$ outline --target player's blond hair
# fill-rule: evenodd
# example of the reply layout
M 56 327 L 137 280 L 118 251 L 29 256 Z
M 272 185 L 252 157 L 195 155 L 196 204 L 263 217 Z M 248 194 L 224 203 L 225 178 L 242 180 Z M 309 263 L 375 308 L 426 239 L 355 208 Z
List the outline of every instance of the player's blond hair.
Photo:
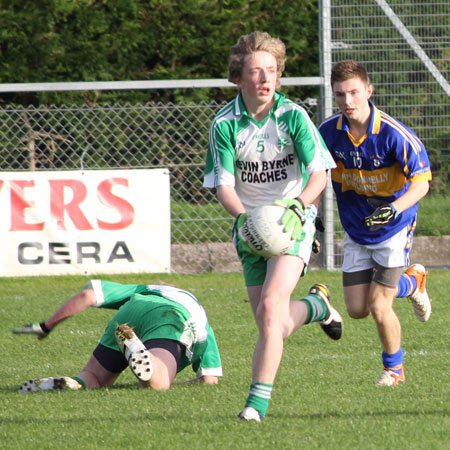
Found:
M 332 69 L 331 74 L 331 83 L 332 87 L 336 82 L 342 82 L 352 78 L 358 78 L 368 85 L 370 84 L 369 76 L 365 68 L 354 60 L 344 60 L 335 64 Z
M 231 53 L 229 62 L 228 81 L 235 83 L 240 81 L 246 56 L 258 51 L 266 51 L 275 57 L 277 64 L 277 75 L 278 79 L 277 84 L 277 89 L 279 86 L 279 79 L 284 71 L 286 58 L 286 50 L 285 45 L 280 39 L 272 37 L 269 33 L 265 32 L 255 31 L 248 35 L 241 36 L 236 44 L 231 49 Z

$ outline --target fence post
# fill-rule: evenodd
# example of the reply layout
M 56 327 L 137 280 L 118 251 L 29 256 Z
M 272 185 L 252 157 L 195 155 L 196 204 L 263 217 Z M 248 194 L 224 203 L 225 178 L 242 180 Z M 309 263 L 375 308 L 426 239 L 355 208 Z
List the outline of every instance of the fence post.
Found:
M 328 117 L 332 114 L 332 95 L 330 82 L 331 68 L 331 0 L 320 0 L 319 11 L 319 24 L 321 52 L 320 50 L 321 76 L 323 79 L 323 83 L 321 87 L 321 99 L 322 97 L 321 110 L 322 120 Z M 327 270 L 332 270 L 335 268 L 334 257 L 334 222 L 333 193 L 330 174 L 328 174 L 326 187 L 322 199 L 322 206 L 324 217 L 324 224 L 325 228 L 324 237 L 324 265 Z

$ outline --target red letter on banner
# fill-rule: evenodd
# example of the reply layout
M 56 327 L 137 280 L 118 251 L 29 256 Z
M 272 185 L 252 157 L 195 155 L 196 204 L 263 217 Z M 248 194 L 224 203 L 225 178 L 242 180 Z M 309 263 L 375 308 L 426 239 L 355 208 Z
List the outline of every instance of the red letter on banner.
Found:
M 10 182 L 11 188 L 11 226 L 10 231 L 23 231 L 42 230 L 44 226 L 45 222 L 31 224 L 25 222 L 25 209 L 35 207 L 34 202 L 25 200 L 24 189 L 27 187 L 33 187 L 35 184 L 33 180 L 13 180 Z
M 66 211 L 75 226 L 78 230 L 92 230 L 93 228 L 81 210 L 79 204 L 83 202 L 87 195 L 87 190 L 85 185 L 79 180 L 49 180 L 50 188 L 50 210 L 52 218 L 57 221 L 58 229 L 66 230 L 64 222 L 64 212 Z M 64 191 L 65 187 L 70 188 L 73 194 L 73 199 L 68 203 L 64 203 Z
M 99 184 L 97 194 L 101 203 L 118 211 L 121 217 L 119 221 L 115 223 L 104 222 L 99 219 L 97 221 L 100 229 L 109 230 L 117 230 L 125 228 L 131 224 L 134 220 L 134 216 L 135 212 L 133 206 L 128 202 L 122 198 L 116 196 L 111 192 L 112 188 L 115 184 L 123 185 L 128 187 L 128 180 L 123 178 L 112 178 L 103 181 Z

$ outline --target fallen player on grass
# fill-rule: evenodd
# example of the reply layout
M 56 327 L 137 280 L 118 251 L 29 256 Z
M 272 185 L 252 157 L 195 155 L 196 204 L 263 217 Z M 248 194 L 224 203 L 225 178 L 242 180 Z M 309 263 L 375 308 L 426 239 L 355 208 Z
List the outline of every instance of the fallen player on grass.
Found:
M 205 310 L 191 293 L 171 286 L 147 285 L 129 285 L 93 279 L 82 291 L 69 299 L 49 320 L 42 322 L 47 329 L 38 323 L 30 324 L 12 331 L 16 334 L 34 334 L 41 338 L 46 337 L 56 324 L 91 306 L 119 309 L 110 321 L 100 341 L 87 363 L 80 373 L 75 376 L 36 378 L 28 381 L 18 391 L 22 393 L 62 389 L 76 390 L 83 388 L 95 388 L 113 385 L 121 373 L 129 366 L 133 373 L 138 378 L 140 386 L 157 390 L 165 390 L 171 387 L 177 373 L 191 365 L 197 376 L 190 381 L 200 381 L 210 384 L 217 384 L 222 372 L 220 355 L 214 333 L 208 321 Z

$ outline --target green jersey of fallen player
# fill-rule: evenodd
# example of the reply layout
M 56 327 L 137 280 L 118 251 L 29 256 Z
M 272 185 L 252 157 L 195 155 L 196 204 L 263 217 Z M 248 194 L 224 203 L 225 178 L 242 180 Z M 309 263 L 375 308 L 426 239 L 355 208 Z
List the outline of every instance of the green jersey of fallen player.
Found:
M 114 331 L 117 324 L 128 323 L 143 342 L 152 339 L 173 339 L 184 345 L 186 350 L 178 367 L 178 373 L 190 364 L 198 376 L 210 375 L 215 376 L 222 376 L 221 359 L 214 333 L 208 321 L 205 310 L 191 293 L 171 286 L 123 284 L 102 280 L 91 280 L 84 288 L 92 288 L 96 294 L 97 307 L 113 309 L 119 309 L 109 323 L 101 339 L 100 343 L 112 349 L 119 350 L 114 336 Z

